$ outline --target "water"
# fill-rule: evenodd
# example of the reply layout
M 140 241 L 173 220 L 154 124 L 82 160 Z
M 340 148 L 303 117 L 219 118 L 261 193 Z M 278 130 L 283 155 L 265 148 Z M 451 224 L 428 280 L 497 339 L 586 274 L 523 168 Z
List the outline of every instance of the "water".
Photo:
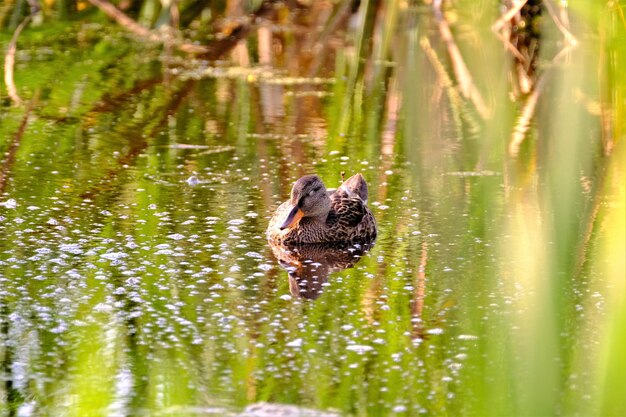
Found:
M 4 157 L 0 195 L 0 310 L 3 377 L 2 415 L 237 415 L 248 405 L 260 402 L 291 404 L 345 415 L 452 415 L 484 413 L 482 398 L 507 392 L 493 403 L 496 410 L 510 410 L 516 393 L 507 391 L 513 375 L 502 371 L 523 364 L 515 349 L 527 336 L 517 320 L 533 312 L 532 291 L 503 247 L 516 240 L 504 226 L 510 217 L 501 165 L 477 170 L 464 159 L 473 139 L 444 134 L 421 142 L 418 148 L 400 127 L 387 123 L 380 133 L 374 127 L 342 131 L 337 112 L 342 77 L 298 78 L 283 75 L 283 69 L 213 66 L 199 62 L 178 77 L 157 54 L 127 45 L 115 51 L 105 38 L 90 51 L 42 54 L 39 48 L 25 53 L 37 58 L 20 68 L 22 81 L 35 91 L 32 110 L 5 109 L 1 126 Z M 279 261 L 264 237 L 268 220 L 301 174 L 318 173 L 329 188 L 339 185 L 342 173 L 362 173 L 370 186 L 369 204 L 380 226 L 377 243 L 355 259 L 330 261 L 328 253 L 294 271 L 301 260 Z M 576 362 L 575 353 L 595 352 L 597 332 L 588 324 L 604 313 L 604 293 L 586 282 L 596 279 L 592 270 L 569 288 L 575 308 L 566 314 L 572 325 L 560 337 L 559 369 Z M 590 370 L 576 365 L 559 386 L 566 398 L 577 397 L 576 407 L 591 408 Z M 298 275 L 323 276 L 310 288 L 300 291 Z M 50 84 L 68 64 L 67 75 Z

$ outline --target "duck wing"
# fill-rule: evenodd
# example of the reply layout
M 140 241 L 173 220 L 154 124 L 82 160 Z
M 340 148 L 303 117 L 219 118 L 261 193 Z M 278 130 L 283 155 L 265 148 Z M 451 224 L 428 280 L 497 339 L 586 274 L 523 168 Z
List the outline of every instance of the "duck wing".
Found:
M 349 197 L 338 189 L 338 192 L 334 193 L 331 198 L 331 210 L 327 219 L 327 224 L 332 227 L 340 227 L 353 228 L 360 224 L 363 219 L 366 215 L 368 211 L 367 207 L 364 202 L 360 197 Z

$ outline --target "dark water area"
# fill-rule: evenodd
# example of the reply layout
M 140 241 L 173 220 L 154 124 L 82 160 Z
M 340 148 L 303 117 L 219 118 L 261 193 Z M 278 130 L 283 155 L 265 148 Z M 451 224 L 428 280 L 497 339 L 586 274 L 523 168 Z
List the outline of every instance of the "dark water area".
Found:
M 21 52 L 15 77 L 31 98 L 21 110 L 3 105 L 0 128 L 3 163 L 0 190 L 0 348 L 2 364 L 1 415 L 118 415 L 240 415 L 246 406 L 261 402 L 298 405 L 289 415 L 349 415 L 507 415 L 526 400 L 545 400 L 534 391 L 521 390 L 516 381 L 535 381 L 534 370 L 547 365 L 546 383 L 559 393 L 559 414 L 584 415 L 595 407 L 597 388 L 593 366 L 581 358 L 598 354 L 609 281 L 599 265 L 605 257 L 595 248 L 576 279 L 564 285 L 558 313 L 546 313 L 550 297 L 560 297 L 541 277 L 568 273 L 550 262 L 550 245 L 559 244 L 546 233 L 542 207 L 527 190 L 533 174 L 520 169 L 513 185 L 505 164 L 491 153 L 468 120 L 460 131 L 454 127 L 455 112 L 445 108 L 442 88 L 427 83 L 416 94 L 387 80 L 380 92 L 355 88 L 348 67 L 323 67 L 314 78 L 290 69 L 289 65 L 244 65 L 240 62 L 187 61 L 134 44 L 122 34 L 96 35 L 100 27 L 68 29 L 66 48 L 47 50 L 32 37 L 33 48 Z M 362 173 L 369 185 L 369 205 L 378 223 L 378 238 L 372 247 L 282 254 L 268 244 L 265 233 L 269 219 L 300 176 L 316 172 L 329 188 L 339 186 L 342 174 Z M 395 101 L 404 95 L 404 106 L 421 96 L 435 111 L 408 117 Z M 345 93 L 357 90 L 363 95 L 346 108 Z M 414 66 L 434 80 L 436 72 L 423 62 Z M 604 230 L 598 229 L 590 243 L 601 242 Z M 375 109 L 386 117 L 372 120 Z

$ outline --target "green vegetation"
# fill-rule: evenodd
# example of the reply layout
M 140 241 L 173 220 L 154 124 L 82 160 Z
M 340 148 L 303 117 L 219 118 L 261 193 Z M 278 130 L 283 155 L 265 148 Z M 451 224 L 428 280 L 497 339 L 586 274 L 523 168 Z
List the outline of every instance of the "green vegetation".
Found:
M 270 1 L 10 0 L 0 4 L 0 37 L 5 75 L 0 97 L 0 415 L 234 415 L 248 404 L 264 401 L 336 410 L 346 415 L 623 416 L 626 412 L 626 205 L 625 138 L 626 126 L 626 20 L 621 2 L 531 0 L 515 2 L 483 1 Z M 341 171 L 363 173 L 370 186 L 370 202 L 381 230 L 376 246 L 352 268 L 332 273 L 321 297 L 314 301 L 290 298 L 287 274 L 277 263 L 263 237 L 268 218 L 298 176 L 316 171 L 330 187 L 338 185 Z

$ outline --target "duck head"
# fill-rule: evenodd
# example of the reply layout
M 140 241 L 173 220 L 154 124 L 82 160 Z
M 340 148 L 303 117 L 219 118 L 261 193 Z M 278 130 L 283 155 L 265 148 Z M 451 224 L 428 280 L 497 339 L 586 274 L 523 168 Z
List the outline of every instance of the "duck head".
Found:
M 307 175 L 297 180 L 292 189 L 289 203 L 291 207 L 285 220 L 280 227 L 281 230 L 293 227 L 304 217 L 316 218 L 324 222 L 331 208 L 331 202 L 326 189 L 320 178 L 316 175 Z

